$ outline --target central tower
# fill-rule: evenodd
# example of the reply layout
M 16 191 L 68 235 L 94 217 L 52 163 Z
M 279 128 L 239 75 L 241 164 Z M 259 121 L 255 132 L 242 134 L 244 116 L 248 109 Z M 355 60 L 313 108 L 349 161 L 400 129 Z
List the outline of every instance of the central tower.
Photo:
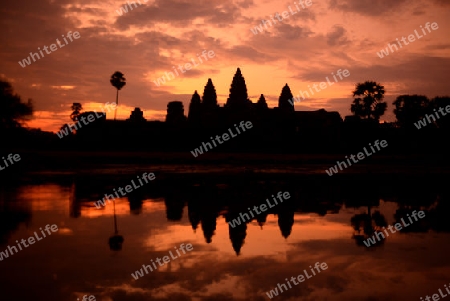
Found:
M 248 95 L 245 80 L 241 72 L 240 68 L 238 68 L 233 78 L 230 89 L 230 93 L 226 103 L 225 107 L 230 109 L 234 111 L 241 111 L 245 110 L 249 108 L 252 102 L 248 99 Z

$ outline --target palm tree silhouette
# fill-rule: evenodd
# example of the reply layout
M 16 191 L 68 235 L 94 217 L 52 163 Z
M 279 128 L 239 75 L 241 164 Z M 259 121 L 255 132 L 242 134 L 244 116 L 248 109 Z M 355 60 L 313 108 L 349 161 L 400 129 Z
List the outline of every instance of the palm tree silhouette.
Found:
M 118 93 L 121 88 L 126 85 L 126 80 L 123 76 L 125 75 L 119 71 L 116 71 L 111 77 L 110 81 L 111 85 L 115 87 L 117 89 L 116 100 L 116 108 L 114 116 L 114 120 L 116 120 L 117 107 L 118 103 Z

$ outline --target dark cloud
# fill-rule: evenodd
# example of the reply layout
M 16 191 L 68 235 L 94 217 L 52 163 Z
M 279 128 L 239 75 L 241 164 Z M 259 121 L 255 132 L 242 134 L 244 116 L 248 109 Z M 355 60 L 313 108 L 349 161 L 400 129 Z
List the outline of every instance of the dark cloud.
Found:
M 373 79 L 384 84 L 402 83 L 402 87 L 399 91 L 399 94 L 427 94 L 427 96 L 443 95 L 448 94 L 448 84 L 443 80 L 447 75 L 450 68 L 450 58 L 426 56 L 415 56 L 401 63 L 397 63 L 395 57 L 390 58 L 388 57 L 382 59 L 385 60 L 390 59 L 391 66 L 382 65 L 362 66 L 356 66 L 352 68 L 353 79 L 357 81 L 364 81 L 369 79 Z M 395 52 L 392 56 L 401 54 Z
M 295 25 L 285 24 L 284 23 L 277 26 L 274 35 L 282 39 L 291 40 L 305 38 L 307 38 L 312 35 L 312 33 L 308 28 Z
M 440 5 L 445 6 L 450 6 L 450 1 L 446 0 L 433 0 L 434 2 Z
M 190 1 L 176 0 L 157 0 L 152 4 L 146 4 L 137 7 L 117 19 L 116 26 L 121 30 L 125 30 L 130 28 L 130 26 L 143 27 L 152 27 L 158 23 L 166 23 L 176 27 L 184 27 L 192 25 L 192 22 L 198 18 L 202 18 L 207 25 L 218 27 L 227 27 L 233 24 L 244 20 L 240 11 L 240 6 L 232 3 L 225 3 L 222 1 L 215 0 L 199 3 Z M 116 9 L 120 10 L 120 6 Z
M 425 11 L 421 10 L 415 10 L 413 13 L 414 16 L 418 16 L 425 15 L 426 13 Z
M 385 84 L 402 83 L 404 88 L 404 92 L 411 94 L 420 92 L 412 92 L 417 90 L 427 91 L 432 94 L 448 94 L 448 86 L 444 80 L 450 68 L 450 58 L 435 57 L 429 56 L 412 56 L 406 59 L 403 56 L 403 60 L 400 64 L 396 58 L 401 53 L 393 53 L 383 59 L 383 63 L 391 62 L 391 65 L 384 65 L 378 64 L 374 61 L 370 66 L 363 62 L 356 62 L 346 65 L 325 65 L 320 68 L 305 68 L 300 75 L 297 76 L 298 79 L 306 78 L 314 82 L 319 82 L 323 81 L 327 75 L 331 81 L 332 72 L 336 73 L 336 69 L 348 69 L 351 75 L 338 81 L 341 82 L 363 82 L 367 80 L 373 80 Z
M 236 46 L 230 47 L 232 48 L 224 51 L 232 57 L 232 58 L 237 59 L 248 61 L 263 63 L 272 62 L 270 61 L 275 61 L 279 58 L 278 57 L 277 55 L 268 54 L 261 51 L 251 46 L 238 45 Z
M 236 1 L 236 5 L 242 8 L 249 8 L 255 5 L 253 0 L 242 0 L 240 1 Z
M 430 45 L 426 46 L 426 49 L 433 50 L 445 50 L 450 49 L 450 44 L 440 44 L 436 45 Z
M 327 34 L 327 44 L 330 46 L 336 46 L 345 45 L 349 43 L 349 41 L 346 36 L 347 30 L 343 27 L 340 25 L 335 25 L 332 31 Z
M 388 0 L 380 0 L 376 1 L 370 0 L 330 0 L 329 8 L 347 12 L 352 12 L 364 15 L 371 16 L 382 16 L 390 13 L 394 11 L 398 11 L 402 5 L 408 2 L 405 0 L 398 0 L 394 1 Z

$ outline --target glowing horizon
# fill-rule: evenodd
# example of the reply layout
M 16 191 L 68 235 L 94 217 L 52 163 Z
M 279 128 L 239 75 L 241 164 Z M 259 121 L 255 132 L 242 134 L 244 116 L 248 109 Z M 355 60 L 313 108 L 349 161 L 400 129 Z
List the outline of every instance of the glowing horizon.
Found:
M 137 5 L 121 15 L 116 11 L 128 4 L 121 1 L 110 0 L 105 3 L 90 3 L 85 0 L 79 0 L 64 4 L 48 2 L 38 5 L 31 1 L 23 0 L 30 4 L 25 6 L 14 3 L 4 4 L 5 20 L 8 25 L 3 36 L 3 45 L 9 45 L 2 52 L 2 78 L 8 80 L 24 101 L 31 97 L 35 106 L 35 116 L 26 125 L 54 132 L 69 121 L 70 107 L 74 102 L 82 103 L 84 110 L 109 102 L 115 102 L 116 90 L 109 83 L 110 76 L 116 71 L 122 71 L 128 84 L 119 91 L 118 120 L 126 119 L 135 107 L 141 108 L 147 120 L 164 120 L 167 103 L 175 100 L 182 101 L 187 115 L 191 97 L 196 89 L 201 96 L 208 78 L 212 78 L 221 106 L 226 102 L 233 76 L 239 66 L 246 81 L 249 97 L 255 104 L 260 94 L 264 94 L 269 107 L 276 107 L 283 86 L 288 83 L 294 96 L 308 89 L 308 85 L 318 84 L 339 69 L 348 69 L 351 75 L 333 86 L 316 93 L 310 98 L 294 105 L 296 110 L 316 110 L 322 108 L 340 113 L 343 118 L 350 114 L 351 93 L 357 83 L 373 80 L 386 87 L 385 101 L 389 104 L 383 120 L 394 121 L 392 102 L 400 94 L 420 94 L 430 97 L 450 95 L 446 77 L 450 64 L 449 44 L 447 39 L 450 23 L 447 17 L 450 3 L 439 0 L 433 0 L 434 6 L 422 0 L 392 2 L 383 0 L 370 10 L 358 0 L 333 0 L 315 1 L 280 21 L 283 12 L 296 9 L 294 1 L 288 2 L 235 0 L 227 4 L 214 0 L 207 3 L 195 4 L 184 0 L 150 1 Z M 79 38 L 22 68 L 18 63 L 40 48 L 66 36 L 69 31 L 81 33 Z M 439 28 L 381 59 L 377 53 L 428 23 L 437 23 Z M 159 86 L 153 82 L 165 74 L 198 58 L 204 50 L 214 51 L 215 55 Z M 262 19 L 271 20 L 263 32 L 253 33 L 252 29 L 263 24 Z

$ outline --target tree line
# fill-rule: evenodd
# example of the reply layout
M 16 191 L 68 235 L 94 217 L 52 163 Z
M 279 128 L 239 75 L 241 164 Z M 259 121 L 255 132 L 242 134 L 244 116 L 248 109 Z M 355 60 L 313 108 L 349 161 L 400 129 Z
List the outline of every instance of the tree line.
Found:
M 432 113 L 450 104 L 450 97 L 446 96 L 437 96 L 431 99 L 425 95 L 401 95 L 397 97 L 393 103 L 396 120 L 393 124 L 394 127 L 399 128 L 410 129 L 414 128 L 414 123 Z M 367 81 L 362 83 L 357 83 L 352 93 L 354 99 L 350 107 L 353 116 L 347 116 L 346 119 L 366 120 L 378 123 L 380 119 L 385 113 L 387 109 L 387 103 L 383 100 L 386 92 L 384 86 L 374 81 Z M 2 132 L 23 126 L 25 122 L 31 119 L 34 110 L 31 98 L 27 102 L 23 102 L 20 96 L 14 92 L 12 85 L 8 81 L 0 80 L 0 131 Z M 110 84 L 117 89 L 116 100 L 116 104 L 118 104 L 118 92 L 126 83 L 123 73 L 116 71 L 110 78 Z M 76 121 L 82 110 L 82 105 L 79 103 L 73 103 L 70 118 L 72 121 Z M 432 123 L 436 128 L 446 127 L 450 124 L 450 120 L 443 118 Z

